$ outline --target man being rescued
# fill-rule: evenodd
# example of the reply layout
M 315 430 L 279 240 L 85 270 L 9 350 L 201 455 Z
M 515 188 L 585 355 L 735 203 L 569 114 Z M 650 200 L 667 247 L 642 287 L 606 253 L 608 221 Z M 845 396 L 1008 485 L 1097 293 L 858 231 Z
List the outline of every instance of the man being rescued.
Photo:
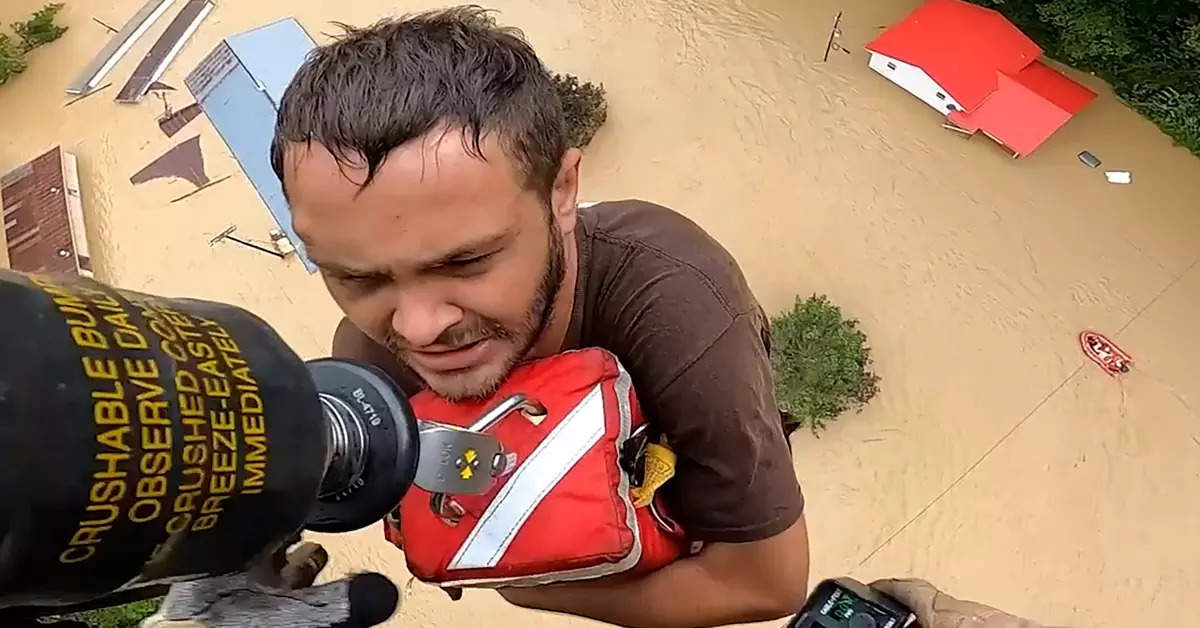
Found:
M 485 10 L 461 7 L 379 22 L 315 50 L 297 73 L 281 103 L 271 158 L 292 208 L 295 228 L 345 317 L 335 332 L 333 355 L 371 361 L 391 373 L 411 394 L 425 389 L 444 410 L 494 400 L 515 368 L 536 369 L 540 360 L 577 349 L 595 348 L 613 360 L 600 365 L 607 400 L 618 399 L 622 377 L 628 377 L 658 445 L 651 464 L 673 460 L 673 476 L 657 491 L 626 492 L 641 505 L 657 497 L 686 534 L 689 552 L 659 569 L 575 582 L 499 588 L 500 594 L 516 605 L 575 614 L 625 626 L 710 626 L 779 618 L 795 613 L 807 594 L 809 560 L 803 501 L 773 390 L 767 319 L 734 258 L 700 227 L 675 211 L 635 199 L 578 207 L 581 152 L 566 143 L 562 109 L 547 71 L 519 32 L 497 26 Z M 451 520 L 472 510 L 470 502 L 435 507 Z M 457 556 L 477 569 L 489 560 Z M 496 428 L 529 431 L 519 423 Z

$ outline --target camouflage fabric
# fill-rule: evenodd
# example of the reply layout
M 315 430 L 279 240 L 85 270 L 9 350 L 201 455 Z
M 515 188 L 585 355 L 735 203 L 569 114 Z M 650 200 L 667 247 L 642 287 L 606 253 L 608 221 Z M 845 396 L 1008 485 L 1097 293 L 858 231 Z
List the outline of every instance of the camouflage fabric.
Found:
M 928 582 L 918 579 L 887 579 L 870 583 L 872 588 L 894 598 L 913 612 L 922 628 L 1049 628 L 1036 623 L 979 603 L 957 599 L 939 590 Z
M 309 586 L 328 560 L 326 552 L 318 544 L 306 543 L 286 554 L 286 560 L 277 562 L 265 572 L 242 573 L 173 584 L 158 613 L 144 620 L 140 628 L 366 628 L 386 621 L 395 611 L 399 600 L 398 590 L 386 577 L 376 573 L 357 574 L 318 586 Z

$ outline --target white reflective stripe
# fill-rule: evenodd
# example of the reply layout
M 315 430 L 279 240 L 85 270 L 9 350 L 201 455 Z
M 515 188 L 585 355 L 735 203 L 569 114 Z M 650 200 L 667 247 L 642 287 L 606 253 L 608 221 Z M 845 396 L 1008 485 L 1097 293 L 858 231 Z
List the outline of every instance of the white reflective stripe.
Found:
M 574 569 L 512 577 L 466 579 L 439 583 L 443 587 L 464 586 L 534 586 L 562 582 L 590 579 L 627 572 L 641 561 L 643 551 L 641 533 L 638 525 L 636 511 L 632 503 L 629 488 L 629 476 L 622 470 L 620 474 L 619 497 L 626 508 L 626 523 L 633 534 L 633 544 L 628 555 L 615 563 L 605 563 Z M 619 375 L 615 387 L 617 395 L 620 420 L 619 436 L 616 442 L 616 451 L 618 460 L 623 446 L 631 433 L 631 413 L 632 383 L 630 375 L 618 362 Z
M 596 385 L 530 455 L 513 474 L 491 503 L 448 565 L 447 570 L 486 568 L 495 567 L 514 539 L 517 533 L 542 500 L 566 474 L 605 434 L 605 421 L 603 391 L 601 385 Z
M 617 461 L 621 459 L 622 450 L 631 433 L 633 390 L 631 376 L 618 361 L 618 377 L 615 387 L 617 394 L 620 420 L 619 433 L 616 442 Z M 620 478 L 618 492 L 626 508 L 626 524 L 634 533 L 635 546 L 630 554 L 636 554 L 630 568 L 640 560 L 641 552 L 640 535 L 635 511 L 630 492 L 630 476 L 623 469 L 619 469 Z

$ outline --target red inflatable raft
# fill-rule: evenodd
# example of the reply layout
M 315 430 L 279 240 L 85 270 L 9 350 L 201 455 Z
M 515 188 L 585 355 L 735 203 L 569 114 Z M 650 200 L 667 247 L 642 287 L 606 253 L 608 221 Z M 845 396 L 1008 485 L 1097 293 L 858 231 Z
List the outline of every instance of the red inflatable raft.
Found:
M 1080 333 L 1079 337 L 1081 348 L 1086 355 L 1106 372 L 1112 376 L 1129 372 L 1133 361 L 1131 356 L 1102 334 L 1089 330 L 1085 330 Z

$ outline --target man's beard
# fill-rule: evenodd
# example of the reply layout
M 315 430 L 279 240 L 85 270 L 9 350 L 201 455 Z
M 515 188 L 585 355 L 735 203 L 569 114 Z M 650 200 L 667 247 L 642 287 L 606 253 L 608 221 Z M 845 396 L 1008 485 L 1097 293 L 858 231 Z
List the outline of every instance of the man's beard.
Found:
M 485 399 L 495 393 L 512 369 L 526 357 L 548 325 L 555 312 L 555 301 L 565 275 L 565 251 L 562 234 L 552 220 L 549 225 L 549 249 L 540 284 L 521 324 L 515 329 L 506 328 L 500 321 L 478 317 L 445 330 L 433 343 L 441 346 L 460 347 L 486 340 L 517 346 L 517 350 L 507 355 L 500 369 L 483 380 L 468 387 L 452 390 L 439 390 L 434 382 L 426 382 L 436 393 L 453 401 Z M 400 361 L 404 361 L 408 349 L 393 327 L 389 328 L 385 341 L 387 347 Z

